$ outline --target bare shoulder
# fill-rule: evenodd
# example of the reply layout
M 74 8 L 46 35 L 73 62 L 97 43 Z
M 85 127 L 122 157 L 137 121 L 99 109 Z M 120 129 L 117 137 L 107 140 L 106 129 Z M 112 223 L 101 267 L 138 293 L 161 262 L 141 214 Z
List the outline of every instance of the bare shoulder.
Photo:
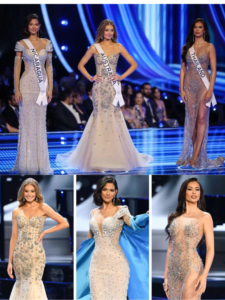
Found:
M 44 203 L 40 203 L 42 204 L 39 204 L 39 208 L 43 211 L 46 212 L 50 210 L 48 209 L 52 209 L 51 208 L 48 204 Z
M 43 38 L 41 39 L 44 44 L 46 45 L 51 41 L 49 39 Z
M 118 48 L 119 52 L 120 52 L 126 48 L 120 43 L 116 43 L 116 47 Z
M 213 44 L 212 43 L 208 43 L 207 48 L 209 51 L 215 51 L 215 48 Z
M 202 217 L 203 215 L 203 220 L 204 222 L 208 222 L 212 220 L 211 214 L 207 212 L 203 212 Z
M 98 52 L 95 46 L 95 44 L 92 44 L 89 48 L 88 50 L 93 54 L 97 54 Z
M 26 45 L 23 39 L 18 42 L 24 46 L 26 46 Z
M 19 214 L 20 210 L 19 206 L 18 208 L 15 208 L 12 213 L 13 217 L 15 217 Z

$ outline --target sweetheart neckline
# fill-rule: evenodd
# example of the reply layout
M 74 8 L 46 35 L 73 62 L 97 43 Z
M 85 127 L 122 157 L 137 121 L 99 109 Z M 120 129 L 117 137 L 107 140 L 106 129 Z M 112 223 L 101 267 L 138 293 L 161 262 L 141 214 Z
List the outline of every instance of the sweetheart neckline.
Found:
M 46 49 L 47 45 L 51 42 L 49 40 L 48 42 L 45 47 L 46 48 L 41 49 L 38 53 L 37 50 L 34 48 L 36 51 L 38 55 L 39 56 L 42 50 L 45 50 L 46 53 Z M 29 50 L 32 51 L 28 48 L 25 48 L 24 46 L 21 42 L 17 42 L 22 45 L 22 46 L 25 50 Z
M 25 219 L 29 221 L 33 218 L 38 217 L 46 217 L 44 215 L 40 215 L 34 216 L 29 219 L 25 216 L 21 215 L 19 215 L 15 218 L 19 217 L 23 217 Z
M 112 54 L 108 55 L 110 56 L 105 56 L 108 58 L 113 55 L 117 55 L 116 54 L 120 55 L 120 53 L 114 53 Z M 100 53 L 96 53 L 93 55 L 100 55 Z

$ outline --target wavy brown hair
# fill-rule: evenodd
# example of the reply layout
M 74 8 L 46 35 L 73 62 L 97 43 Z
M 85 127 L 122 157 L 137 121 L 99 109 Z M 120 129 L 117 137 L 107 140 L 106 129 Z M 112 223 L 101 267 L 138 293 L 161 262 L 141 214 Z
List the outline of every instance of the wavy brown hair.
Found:
M 117 43 L 117 40 L 118 36 L 116 28 L 114 22 L 109 19 L 106 19 L 102 21 L 99 26 L 97 30 L 96 36 L 95 43 L 99 43 L 103 40 L 100 38 L 104 36 L 105 27 L 108 25 L 112 25 L 114 29 L 114 35 L 112 41 L 112 42 Z
M 103 204 L 103 200 L 101 196 L 101 192 L 104 187 L 107 183 L 112 183 L 115 187 L 115 191 L 116 189 L 118 194 L 118 187 L 116 179 L 112 176 L 104 176 L 97 182 L 97 186 L 95 191 L 94 192 L 93 201 L 97 206 L 101 206 Z M 115 196 L 115 202 L 113 203 L 115 207 L 116 206 L 121 205 L 121 203 L 120 199 L 117 198 L 117 193 Z
M 31 14 L 29 14 L 24 20 L 22 31 L 22 35 L 23 39 L 29 38 L 30 34 L 30 32 L 28 30 L 28 26 L 30 23 L 32 19 L 36 19 L 39 23 L 40 24 L 39 18 L 37 14 L 33 13 Z M 40 28 L 39 31 L 38 37 L 42 37 L 43 35 L 42 31 L 41 30 Z
M 24 195 L 24 190 L 26 185 L 32 185 L 35 189 L 37 200 L 38 200 L 37 203 L 42 203 L 44 202 L 44 198 L 42 194 L 41 193 L 41 189 L 38 182 L 35 179 L 31 178 L 27 178 L 26 181 L 25 179 L 19 189 L 17 199 L 19 202 L 19 206 L 17 207 L 21 207 L 25 205 L 26 201 L 23 201 Z
M 203 24 L 205 32 L 205 41 L 210 42 L 210 38 L 207 24 L 203 18 L 197 18 L 192 24 L 190 29 L 186 40 L 186 44 L 184 45 L 181 56 L 183 62 L 186 64 L 186 59 L 187 51 L 191 48 L 194 43 L 193 38 L 193 31 L 194 27 L 197 22 L 201 22 Z
M 198 208 L 203 211 L 207 210 L 206 209 L 206 205 L 205 203 L 204 192 L 202 186 L 198 180 L 198 179 L 193 177 L 186 180 L 181 185 L 178 197 L 178 204 L 176 208 L 176 211 L 169 215 L 168 219 L 168 223 L 165 229 L 169 239 L 170 235 L 169 228 L 173 220 L 178 217 L 185 213 L 186 209 L 186 193 L 187 187 L 190 182 L 196 182 L 199 184 L 200 188 L 200 198 L 198 202 Z

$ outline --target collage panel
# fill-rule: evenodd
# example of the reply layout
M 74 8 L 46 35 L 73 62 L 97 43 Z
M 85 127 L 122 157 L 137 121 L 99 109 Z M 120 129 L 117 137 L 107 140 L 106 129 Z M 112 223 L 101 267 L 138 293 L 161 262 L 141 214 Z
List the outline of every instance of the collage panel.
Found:
M 0 249 L 0 299 L 20 300 L 24 299 L 28 300 L 38 299 L 42 300 L 53 299 L 67 299 L 72 300 L 74 292 L 73 281 L 74 268 L 73 265 L 73 230 L 74 226 L 73 213 L 73 176 L 69 175 L 63 176 L 44 176 L 38 175 L 30 177 L 28 176 L 6 176 L 2 175 L 0 178 L 0 234 L 1 238 Z
M 103 300 L 114 299 L 119 299 L 123 300 L 132 299 L 149 299 L 151 292 L 149 277 L 149 249 L 151 249 L 149 242 L 149 176 L 132 175 L 100 176 L 81 175 L 83 176 L 77 176 L 76 185 L 76 197 L 77 201 L 76 214 L 77 263 L 76 276 L 76 299 L 99 299 Z
M 152 177 L 152 299 L 224 299 L 225 295 L 225 288 L 224 281 L 225 275 L 224 271 L 225 243 L 225 220 L 224 216 L 225 206 L 225 195 L 224 176 L 203 175 L 189 176 L 158 176 L 156 175 Z

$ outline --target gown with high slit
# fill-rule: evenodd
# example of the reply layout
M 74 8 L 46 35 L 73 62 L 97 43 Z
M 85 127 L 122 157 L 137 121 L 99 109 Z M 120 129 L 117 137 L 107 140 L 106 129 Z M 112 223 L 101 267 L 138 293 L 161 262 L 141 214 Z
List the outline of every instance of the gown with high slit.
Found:
M 185 106 L 185 120 L 183 142 L 183 146 L 182 151 L 177 162 L 177 165 L 185 164 L 191 159 L 193 146 L 196 140 L 197 124 L 197 119 L 199 108 L 200 102 L 203 101 L 203 97 L 206 91 L 206 88 L 197 70 L 188 50 L 186 58 L 187 64 L 187 70 L 184 79 L 184 89 L 186 96 L 188 100 Z M 208 136 L 209 118 L 210 108 L 207 107 L 206 127 L 199 155 L 196 162 L 196 168 L 213 168 L 221 166 L 224 162 L 224 158 L 221 156 L 215 159 L 209 159 L 207 155 L 207 146 Z M 197 56 L 200 63 L 209 81 L 210 77 L 208 71 L 209 59 L 209 55 L 206 50 L 202 50 Z
M 38 242 L 38 239 L 41 233 L 44 222 L 46 218 L 45 216 L 36 216 L 29 219 L 22 215 L 17 216 L 18 232 L 18 237 L 13 256 L 13 267 L 16 277 L 16 281 L 13 287 L 9 300 L 47 300 L 45 289 L 42 280 L 42 278 L 45 266 L 45 252 L 42 243 Z
M 95 248 L 92 255 L 89 271 L 89 276 L 91 300 L 127 300 L 127 293 L 129 280 L 130 270 L 128 262 L 119 244 L 119 240 L 124 222 L 124 218 L 129 220 L 130 214 L 127 206 L 120 206 L 119 210 L 111 217 L 103 218 L 99 209 L 90 212 L 90 228 L 95 240 Z
M 196 291 L 196 287 L 197 281 L 203 271 L 203 264 L 201 259 L 197 251 L 197 247 L 203 236 L 203 231 L 200 227 L 198 219 L 180 216 L 174 219 L 171 224 L 169 228 L 171 239 L 172 245 L 171 250 L 168 257 L 167 276 L 168 281 L 169 297 L 170 300 L 197 300 L 201 299 L 200 295 Z
M 153 160 L 152 156 L 138 152 L 133 143 L 128 130 L 121 110 L 119 106 L 116 107 L 112 104 L 115 96 L 115 91 L 111 83 L 108 79 L 108 75 L 104 65 L 100 54 L 95 54 L 94 56 L 96 67 L 96 74 L 101 75 L 102 77 L 102 81 L 98 83 L 96 81 L 93 85 L 92 95 L 93 101 L 93 110 L 82 136 L 74 151 L 62 154 L 58 154 L 56 158 L 56 163 L 64 164 L 69 167 L 79 169 L 85 171 L 89 171 L 93 170 L 100 171 L 127 171 L 139 167 L 147 167 L 147 164 Z M 114 73 L 116 73 L 116 69 L 119 57 L 118 53 L 109 56 L 108 59 Z
M 20 174 L 26 174 L 31 175 L 38 174 L 45 175 L 52 174 L 53 171 L 50 165 L 47 139 L 46 122 L 46 112 L 47 106 L 39 105 L 36 102 L 40 93 L 40 89 L 33 61 L 33 56 L 31 50 L 26 48 L 19 42 L 17 42 L 15 48 L 15 52 L 22 52 L 22 61 L 20 56 L 16 56 L 15 61 L 15 68 L 19 68 L 23 59 L 25 70 L 20 78 L 19 85 L 20 92 L 22 96 L 22 100 L 19 106 L 19 125 L 18 140 L 17 155 L 14 167 L 11 171 Z M 48 79 L 52 81 L 52 54 L 53 48 L 50 40 L 46 45 L 45 49 L 41 49 L 39 53 L 38 53 L 41 65 L 42 72 L 44 80 Z M 50 70 L 49 74 L 50 78 L 48 78 L 46 70 Z M 47 92 L 48 87 L 46 89 Z

